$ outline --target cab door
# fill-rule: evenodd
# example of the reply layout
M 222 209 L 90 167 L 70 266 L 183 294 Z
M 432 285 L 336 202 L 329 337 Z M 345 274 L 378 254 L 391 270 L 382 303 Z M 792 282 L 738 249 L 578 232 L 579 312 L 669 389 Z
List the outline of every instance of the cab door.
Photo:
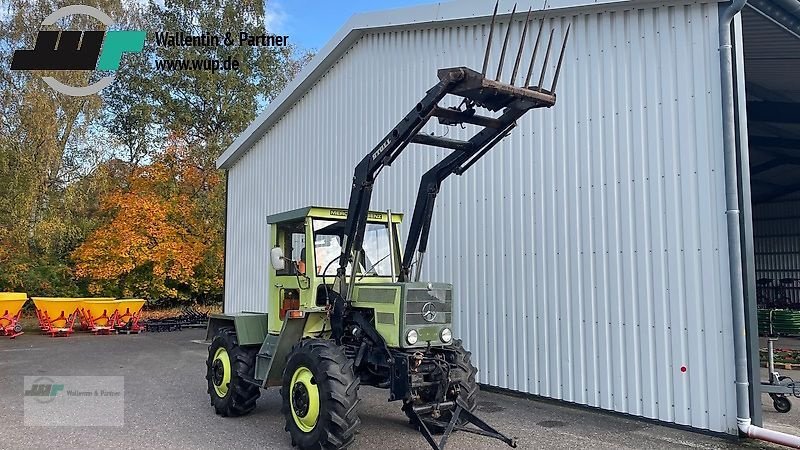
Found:
M 268 267 L 272 272 L 270 291 L 269 310 L 269 332 L 274 333 L 279 333 L 288 310 L 300 309 L 300 304 L 309 304 L 312 289 L 310 289 L 311 280 L 306 276 L 306 270 L 307 252 L 312 252 L 313 248 L 306 251 L 306 223 L 307 218 L 273 224 L 272 248 L 281 247 L 285 259 L 284 270 L 275 270 L 272 266 Z

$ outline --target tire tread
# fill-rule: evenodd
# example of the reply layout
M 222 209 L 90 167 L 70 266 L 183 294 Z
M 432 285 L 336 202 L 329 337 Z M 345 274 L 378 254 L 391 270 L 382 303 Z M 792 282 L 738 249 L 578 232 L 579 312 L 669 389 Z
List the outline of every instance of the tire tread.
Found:
M 256 406 L 257 401 L 260 396 L 260 388 L 245 381 L 243 377 L 253 377 L 256 354 L 258 349 L 239 346 L 235 330 L 231 327 L 223 327 L 218 330 L 217 334 L 209 347 L 209 356 L 206 362 L 207 368 L 206 378 L 208 387 L 207 391 L 217 414 L 224 417 L 239 417 L 250 413 Z M 222 340 L 221 344 L 225 347 L 231 361 L 232 374 L 229 389 L 230 398 L 221 398 L 217 397 L 211 378 L 211 365 L 216 348 L 214 343 L 218 339 Z
M 304 339 L 294 345 L 288 357 L 281 394 L 282 398 L 282 412 L 286 419 L 286 428 L 292 436 L 292 443 L 304 449 L 345 449 L 353 443 L 360 420 L 358 416 L 358 406 L 360 402 L 358 391 L 360 380 L 353 372 L 353 361 L 348 359 L 343 352 L 333 341 L 320 339 Z M 323 427 L 316 442 L 307 443 L 305 434 L 294 425 L 290 405 L 288 387 L 292 374 L 288 373 L 292 357 L 297 354 L 307 354 L 313 360 L 317 361 L 319 372 L 318 385 L 327 384 L 326 389 L 320 388 L 320 393 L 326 397 L 321 398 L 320 423 Z M 323 404 L 328 406 L 327 410 L 322 410 Z

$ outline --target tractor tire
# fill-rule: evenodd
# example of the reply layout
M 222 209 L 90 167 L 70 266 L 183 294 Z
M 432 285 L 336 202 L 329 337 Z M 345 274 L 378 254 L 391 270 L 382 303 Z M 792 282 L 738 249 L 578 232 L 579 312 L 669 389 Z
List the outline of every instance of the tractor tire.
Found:
M 260 396 L 260 387 L 245 381 L 244 377 L 253 378 L 257 348 L 247 348 L 239 346 L 235 330 L 230 327 L 223 327 L 218 330 L 209 347 L 206 376 L 211 403 L 218 415 L 225 417 L 234 417 L 246 415 L 255 408 L 257 400 Z
M 445 353 L 447 361 L 452 365 L 450 376 L 452 383 L 458 385 L 459 397 L 467 407 L 468 411 L 473 412 L 477 409 L 477 396 L 479 389 L 476 379 L 477 369 L 471 362 L 471 352 L 464 350 L 461 339 L 456 339 L 450 348 L 449 352 Z M 403 409 L 409 419 L 412 426 L 418 427 L 419 425 L 416 420 L 408 409 L 411 405 L 406 404 Z M 444 411 L 437 420 L 441 422 L 449 422 L 452 417 L 453 411 Z M 439 434 L 444 432 L 444 427 L 429 426 L 429 430 L 433 433 Z M 426 398 L 423 392 L 423 398 L 419 399 L 419 404 L 426 404 L 434 401 L 434 398 Z M 457 424 L 462 425 L 466 423 L 466 420 L 459 418 Z M 446 400 L 456 400 L 452 395 L 448 394 Z
M 282 409 L 286 422 L 285 428 L 291 435 L 292 445 L 304 450 L 345 449 L 353 443 L 360 420 L 358 416 L 358 392 L 360 381 L 354 372 L 353 363 L 333 341 L 320 339 L 303 339 L 291 349 L 283 374 L 283 381 L 281 390 L 282 402 Z

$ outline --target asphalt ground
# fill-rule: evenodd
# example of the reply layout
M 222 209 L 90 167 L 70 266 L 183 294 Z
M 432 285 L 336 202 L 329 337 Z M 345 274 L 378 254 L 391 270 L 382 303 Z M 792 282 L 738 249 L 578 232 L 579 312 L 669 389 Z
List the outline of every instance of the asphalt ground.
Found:
M 291 448 L 280 410 L 280 396 L 277 389 L 263 391 L 256 410 L 244 418 L 223 418 L 215 415 L 209 403 L 204 376 L 207 345 L 192 342 L 204 338 L 204 330 L 187 330 L 181 332 L 110 336 L 75 335 L 68 338 L 52 338 L 28 333 L 14 340 L 0 339 L 0 448 L 193 448 L 261 448 L 276 449 Z M 508 434 L 519 437 L 519 448 L 659 448 L 737 448 L 745 445 L 756 448 L 761 444 L 688 431 L 591 409 L 482 391 L 479 398 L 479 413 L 482 418 Z M 36 427 L 24 425 L 23 376 L 88 376 L 124 376 L 124 425 L 119 427 Z M 420 434 L 409 426 L 397 402 L 387 403 L 385 391 L 362 386 L 360 415 L 362 422 L 354 449 L 425 449 L 426 445 Z M 507 448 L 497 441 L 458 432 L 450 438 L 448 449 L 484 449 Z M 100 408 L 83 410 L 76 414 L 104 414 Z

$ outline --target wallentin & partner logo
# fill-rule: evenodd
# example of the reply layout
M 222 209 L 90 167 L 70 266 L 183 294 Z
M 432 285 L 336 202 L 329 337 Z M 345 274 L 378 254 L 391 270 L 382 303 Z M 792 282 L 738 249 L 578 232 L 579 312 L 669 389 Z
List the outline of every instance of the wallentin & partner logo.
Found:
M 11 64 L 11 70 L 86 70 L 113 71 L 118 70 L 123 53 L 139 53 L 143 48 L 146 31 L 53 31 L 39 30 L 33 50 L 18 50 L 14 52 Z M 48 26 L 65 17 L 81 14 L 93 17 L 109 28 L 113 25 L 112 18 L 94 7 L 83 5 L 71 5 L 57 10 L 43 20 L 42 26 Z M 93 94 L 110 85 L 114 78 L 113 74 L 105 76 L 88 86 L 79 87 L 66 85 L 52 77 L 43 77 L 44 81 L 54 90 L 70 96 L 85 96 Z
M 55 384 L 53 380 L 44 376 L 34 381 L 30 389 L 24 391 L 24 396 L 36 397 L 36 400 L 42 403 L 48 403 L 54 400 L 58 393 L 64 390 L 64 384 Z

